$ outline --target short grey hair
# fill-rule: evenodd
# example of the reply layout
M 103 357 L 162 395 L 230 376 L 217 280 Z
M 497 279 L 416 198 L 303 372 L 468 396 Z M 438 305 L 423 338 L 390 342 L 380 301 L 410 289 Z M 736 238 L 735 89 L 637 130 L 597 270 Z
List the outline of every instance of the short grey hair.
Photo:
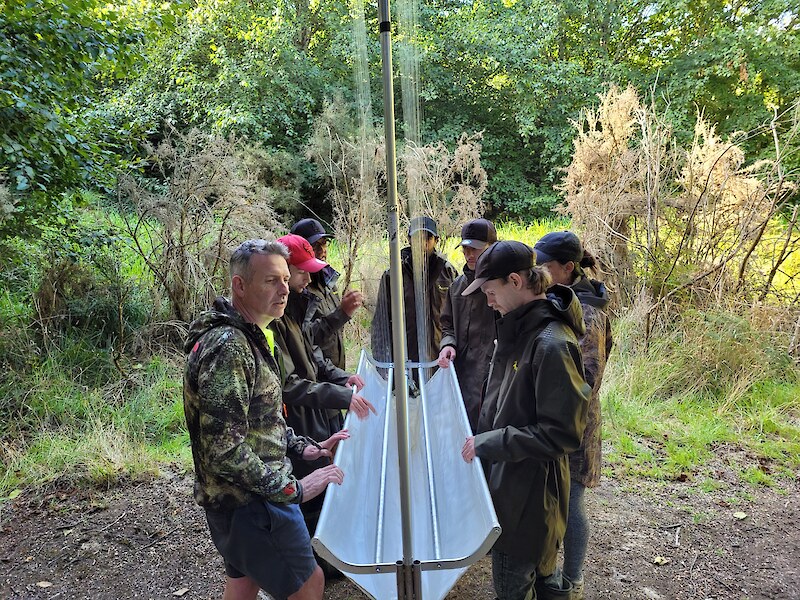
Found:
M 242 277 L 245 281 L 249 281 L 251 277 L 250 263 L 252 255 L 275 255 L 283 257 L 288 263 L 289 255 L 289 250 L 284 244 L 278 241 L 269 241 L 261 239 L 252 239 L 241 243 L 233 252 L 230 259 L 230 275 L 231 279 L 236 275 Z

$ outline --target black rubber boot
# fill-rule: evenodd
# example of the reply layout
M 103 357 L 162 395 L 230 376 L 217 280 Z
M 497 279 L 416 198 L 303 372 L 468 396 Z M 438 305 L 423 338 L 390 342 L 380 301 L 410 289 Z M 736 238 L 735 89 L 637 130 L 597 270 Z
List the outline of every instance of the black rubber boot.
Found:
M 535 582 L 534 587 L 536 594 L 536 600 L 571 600 L 572 596 L 572 585 L 568 580 L 563 579 L 561 587 L 555 587 L 545 582 L 545 578 L 538 578 Z

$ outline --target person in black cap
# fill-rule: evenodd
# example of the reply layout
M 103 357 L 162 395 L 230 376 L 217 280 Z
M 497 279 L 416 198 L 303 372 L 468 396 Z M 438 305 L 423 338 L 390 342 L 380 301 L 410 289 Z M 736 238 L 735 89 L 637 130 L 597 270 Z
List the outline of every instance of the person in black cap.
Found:
M 408 360 L 426 362 L 435 359 L 438 355 L 441 336 L 440 315 L 447 291 L 457 275 L 456 269 L 435 248 L 439 238 L 436 223 L 431 217 L 420 216 L 412 218 L 408 232 L 409 246 L 401 250 L 404 302 Z M 373 356 L 380 361 L 392 361 L 392 325 L 390 283 L 390 272 L 388 268 L 383 274 L 380 282 L 371 329 L 371 343 Z M 425 304 L 418 307 L 415 298 L 415 274 L 423 281 Z M 418 323 L 418 312 L 423 316 Z
M 449 288 L 441 314 L 442 336 L 438 361 L 440 367 L 446 368 L 453 362 L 458 378 L 464 403 L 472 430 L 476 431 L 483 388 L 487 377 L 494 345 L 496 312 L 487 303 L 485 295 L 479 291 L 466 297 L 460 294 L 474 281 L 476 264 L 480 255 L 492 244 L 497 241 L 497 233 L 491 221 L 484 219 L 473 219 L 462 226 L 460 247 L 464 255 L 466 263 L 462 273 Z
M 346 358 L 342 330 L 344 326 L 352 317 L 357 309 L 363 305 L 363 294 L 356 290 L 349 290 L 340 298 L 336 290 L 339 274 L 332 266 L 328 265 L 321 270 L 311 274 L 311 280 L 306 289 L 308 302 L 302 324 L 303 330 L 333 364 L 340 369 L 346 369 Z M 311 217 L 299 221 L 292 226 L 290 233 L 302 236 L 311 244 L 317 259 L 327 261 L 327 243 L 332 236 L 327 234 L 319 221 Z
M 569 456 L 571 485 L 570 489 L 569 512 L 564 540 L 564 566 L 549 583 L 556 587 L 564 587 L 559 575 L 571 584 L 573 589 L 573 600 L 583 600 L 583 567 L 588 545 L 589 521 L 584 502 L 584 492 L 587 487 L 597 487 L 600 482 L 601 458 L 601 410 L 599 398 L 599 391 L 608 356 L 613 344 L 609 316 L 604 312 L 609 303 L 608 293 L 603 283 L 587 277 L 584 270 L 595 266 L 595 258 L 584 249 L 577 235 L 569 231 L 547 233 L 534 246 L 537 262 L 548 270 L 554 283 L 571 287 L 581 303 L 586 332 L 579 340 L 584 362 L 586 381 L 592 388 L 587 417 L 587 422 L 580 448 Z
M 585 332 L 579 301 L 571 289 L 560 285 L 550 286 L 551 281 L 546 269 L 536 266 L 533 249 L 518 241 L 500 241 L 488 248 L 477 261 L 475 280 L 461 293 L 466 296 L 482 289 L 489 305 L 502 315 L 497 324 L 497 342 L 476 435 L 467 437 L 461 451 L 465 462 L 481 457 L 502 533 L 492 549 L 493 583 L 498 600 L 523 600 L 530 591 L 537 599 L 568 598 L 572 589 L 554 589 L 545 585 L 545 578 L 555 571 L 559 543 L 565 531 L 569 493 L 569 469 L 567 455 L 579 447 L 585 425 L 590 388 L 584 379 L 578 337 Z

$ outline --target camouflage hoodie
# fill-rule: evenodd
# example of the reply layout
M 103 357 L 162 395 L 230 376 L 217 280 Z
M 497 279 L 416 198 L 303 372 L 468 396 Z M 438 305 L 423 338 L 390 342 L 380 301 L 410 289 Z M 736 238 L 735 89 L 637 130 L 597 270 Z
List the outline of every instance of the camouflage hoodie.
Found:
M 263 332 L 256 326 L 246 322 L 225 298 L 217 298 L 212 308 L 192 323 L 185 348 L 188 354 L 184 377 L 184 409 L 191 441 L 195 470 L 194 496 L 199 505 L 215 509 L 228 509 L 244 505 L 258 498 L 280 503 L 299 502 L 303 492 L 294 476 L 287 453 L 300 456 L 309 442 L 286 426 L 282 413 L 281 385 L 278 365 L 269 350 Z
M 586 331 L 579 341 L 582 353 L 587 383 L 592 387 L 587 416 L 587 422 L 580 448 L 569 456 L 570 472 L 571 478 L 588 487 L 595 487 L 600 484 L 601 468 L 601 434 L 602 424 L 599 392 L 607 360 L 613 343 L 609 317 L 604 310 L 609 305 L 609 295 L 603 283 L 583 276 L 577 279 L 571 286 L 581 304 Z

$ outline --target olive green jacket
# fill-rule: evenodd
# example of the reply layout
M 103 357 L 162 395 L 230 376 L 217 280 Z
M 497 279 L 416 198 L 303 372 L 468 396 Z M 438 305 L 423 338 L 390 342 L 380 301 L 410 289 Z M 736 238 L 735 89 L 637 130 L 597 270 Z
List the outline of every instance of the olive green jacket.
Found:
M 500 551 L 538 564 L 543 572 L 553 572 L 559 543 L 565 531 L 569 494 L 569 471 L 567 455 L 579 447 L 585 424 L 590 388 L 585 381 L 578 337 L 585 332 L 580 305 L 570 287 L 554 286 L 546 299 L 533 301 L 508 313 L 497 321 L 497 345 L 493 356 L 486 393 L 474 442 L 477 456 L 482 459 L 498 519 L 503 530 L 494 547 Z

